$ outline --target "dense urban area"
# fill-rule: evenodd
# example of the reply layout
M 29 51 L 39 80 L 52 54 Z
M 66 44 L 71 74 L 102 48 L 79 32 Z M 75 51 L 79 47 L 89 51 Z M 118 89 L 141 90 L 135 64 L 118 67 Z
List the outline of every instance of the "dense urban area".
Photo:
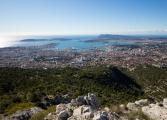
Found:
M 63 50 L 53 49 L 54 44 L 50 44 L 41 46 L 21 47 L 8 47 L 0 49 L 0 119 L 7 120 L 88 120 L 133 120 L 137 119 L 142 120 L 148 120 L 152 119 L 159 120 L 166 120 L 167 104 L 167 75 L 167 44 L 166 40 L 141 40 L 136 42 L 139 44 L 131 45 L 109 45 L 102 48 L 93 48 L 88 50 L 66 49 Z M 91 41 L 84 41 L 87 42 L 99 42 L 99 39 Z M 108 43 L 108 39 L 104 42 Z
M 91 66 L 104 64 L 109 65 L 119 66 L 133 70 L 136 66 L 141 65 L 152 65 L 158 67 L 167 67 L 167 42 L 163 41 L 143 41 L 141 44 L 137 45 L 127 45 L 107 46 L 102 49 L 100 48 L 92 48 L 94 49 L 80 51 L 71 49 L 61 50 L 56 50 L 48 49 L 48 46 L 34 47 L 17 47 L 1 48 L 0 51 L 0 67 L 10 67 L 31 68 L 41 68 L 48 69 L 46 68 L 65 67 L 67 66 L 76 67 Z

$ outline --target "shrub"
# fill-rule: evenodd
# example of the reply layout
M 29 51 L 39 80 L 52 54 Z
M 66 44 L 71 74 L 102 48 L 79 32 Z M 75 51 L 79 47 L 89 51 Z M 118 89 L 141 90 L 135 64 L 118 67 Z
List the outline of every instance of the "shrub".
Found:
M 130 112 L 128 115 L 128 120 L 134 120 L 138 118 L 138 119 L 143 120 L 151 120 L 149 117 L 144 114 L 143 113 L 140 109 L 139 111 L 134 112 Z
M 30 120 L 43 120 L 45 116 L 46 117 L 49 113 L 56 112 L 56 106 L 51 106 L 46 109 L 48 110 L 45 110 L 32 116 Z
M 35 105 L 33 103 L 29 102 L 27 103 L 16 103 L 9 105 L 5 111 L 7 114 L 12 114 L 19 110 L 28 109 L 33 107 Z

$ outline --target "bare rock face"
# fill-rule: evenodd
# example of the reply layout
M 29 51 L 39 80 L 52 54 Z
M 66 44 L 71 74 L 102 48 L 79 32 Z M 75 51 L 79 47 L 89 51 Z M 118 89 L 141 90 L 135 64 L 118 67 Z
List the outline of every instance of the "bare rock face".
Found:
M 149 104 L 151 105 L 142 107 L 142 112 L 150 118 L 154 120 L 167 120 L 167 109 L 165 107 L 161 106 L 160 106 L 157 104 Z

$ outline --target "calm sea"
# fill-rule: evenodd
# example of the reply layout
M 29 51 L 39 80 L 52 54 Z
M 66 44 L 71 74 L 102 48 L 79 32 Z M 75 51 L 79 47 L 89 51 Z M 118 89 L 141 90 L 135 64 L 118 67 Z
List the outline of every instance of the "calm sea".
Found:
M 61 49 L 59 50 L 68 49 L 75 49 L 80 50 L 96 48 L 102 48 L 106 46 L 115 45 L 130 45 L 135 44 L 135 42 L 129 41 L 123 41 L 113 40 L 108 42 L 100 41 L 96 42 L 98 41 L 90 42 L 90 41 L 98 37 L 96 36 L 41 36 L 30 36 L 32 37 L 28 37 L 22 38 L 22 39 L 15 42 L 12 46 L 17 47 L 24 47 L 37 46 L 50 45 L 50 44 L 54 45 L 53 49 Z

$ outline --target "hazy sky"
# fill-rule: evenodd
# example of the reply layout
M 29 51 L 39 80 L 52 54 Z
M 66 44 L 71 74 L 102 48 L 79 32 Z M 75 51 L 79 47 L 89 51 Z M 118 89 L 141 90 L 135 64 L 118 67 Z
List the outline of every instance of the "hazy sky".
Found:
M 167 0 L 0 0 L 0 35 L 9 34 L 89 34 L 112 33 L 160 33 L 164 34 L 167 33 Z

